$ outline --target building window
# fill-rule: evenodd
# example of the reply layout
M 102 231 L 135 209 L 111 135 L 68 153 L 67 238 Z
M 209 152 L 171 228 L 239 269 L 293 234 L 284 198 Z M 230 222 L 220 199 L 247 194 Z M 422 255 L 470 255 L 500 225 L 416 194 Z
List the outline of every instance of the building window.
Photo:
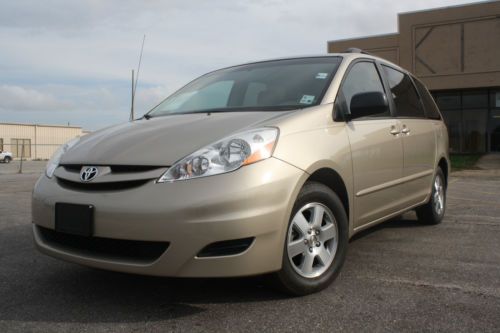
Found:
M 490 114 L 490 120 L 489 118 L 490 126 L 490 150 L 500 152 L 500 90 L 493 90 L 490 94 L 491 107 Z
M 490 94 L 491 96 L 491 107 L 494 108 L 500 108 L 500 91 L 494 91 Z
M 482 90 L 466 90 L 462 91 L 458 91 L 434 93 L 435 100 L 443 115 L 444 120 L 448 128 L 450 143 L 450 152 L 455 153 L 480 153 L 492 150 L 497 150 L 496 143 L 497 139 L 494 132 L 491 128 L 493 123 L 490 119 L 494 109 L 494 104 L 496 100 L 494 91 Z
M 456 110 L 461 108 L 461 100 L 460 93 L 456 92 L 452 92 L 454 93 L 441 93 L 435 94 L 435 99 L 437 104 L 441 111 L 442 110 Z
M 462 111 L 463 131 L 464 136 L 463 139 L 463 152 L 486 152 L 487 136 L 487 130 L 488 112 L 488 108 L 484 109 L 465 109 Z
M 450 150 L 451 154 L 452 153 L 462 152 L 462 118 L 460 110 L 442 110 L 441 112 L 448 130 Z
M 483 109 L 487 109 L 488 107 L 488 91 L 471 91 L 469 92 L 463 92 L 462 97 L 462 107 L 465 109 L 476 109 L 480 108 Z
M 31 158 L 31 140 L 29 139 L 11 139 L 11 147 L 13 156 L 16 157 Z M 23 152 L 23 148 L 24 146 L 24 150 Z
M 3 146 L 3 138 L 0 138 L 0 152 L 3 151 L 4 147 Z

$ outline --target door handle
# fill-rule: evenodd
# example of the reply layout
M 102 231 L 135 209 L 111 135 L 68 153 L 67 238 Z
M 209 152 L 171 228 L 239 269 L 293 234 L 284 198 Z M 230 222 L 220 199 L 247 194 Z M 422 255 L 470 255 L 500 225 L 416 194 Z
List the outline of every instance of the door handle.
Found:
M 410 129 L 407 127 L 405 126 L 407 125 L 403 125 L 403 129 L 402 127 L 401 133 L 405 134 L 409 134 L 410 133 Z
M 392 125 L 394 126 L 391 126 L 390 134 L 395 135 L 397 135 L 401 132 L 395 127 L 397 126 Z

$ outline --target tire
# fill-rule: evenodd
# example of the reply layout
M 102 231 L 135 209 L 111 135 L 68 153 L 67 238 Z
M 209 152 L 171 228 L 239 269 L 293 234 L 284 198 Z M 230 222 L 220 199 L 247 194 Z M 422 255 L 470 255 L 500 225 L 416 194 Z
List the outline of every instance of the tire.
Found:
M 3 161 L 5 162 L 3 163 L 10 163 L 11 159 L 11 157 L 7 156 L 5 156 Z
M 275 280 L 283 291 L 294 296 L 299 296 L 317 292 L 329 286 L 339 273 L 345 260 L 348 242 L 348 219 L 342 203 L 338 196 L 329 188 L 322 184 L 314 182 L 307 182 L 301 190 L 295 202 L 286 232 L 283 256 L 282 269 L 275 274 Z M 315 219 L 315 215 L 323 217 Z
M 420 223 L 425 224 L 432 225 L 436 225 L 440 223 L 444 217 L 446 208 L 446 183 L 444 175 L 441 169 L 442 168 L 438 168 L 435 176 L 433 180 L 432 187 L 431 195 L 429 201 L 425 204 L 421 206 L 416 209 L 417 217 Z

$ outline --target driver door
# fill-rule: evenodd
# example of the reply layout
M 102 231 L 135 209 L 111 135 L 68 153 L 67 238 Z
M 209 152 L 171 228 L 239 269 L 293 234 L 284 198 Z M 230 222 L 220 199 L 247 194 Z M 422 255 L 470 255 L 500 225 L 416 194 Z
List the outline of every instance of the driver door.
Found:
M 346 128 L 350 142 L 353 166 L 354 202 L 354 225 L 355 229 L 374 222 L 403 208 L 402 198 L 404 194 L 403 187 L 399 182 L 403 176 L 403 143 L 400 134 L 401 129 L 399 121 L 392 116 L 389 107 L 386 112 L 358 118 L 351 113 L 351 120 L 346 123 Z M 355 94 L 366 92 L 380 92 L 386 95 L 379 71 L 375 63 L 369 60 L 361 60 L 351 65 L 342 83 L 340 92 L 344 107 L 350 109 L 350 101 Z

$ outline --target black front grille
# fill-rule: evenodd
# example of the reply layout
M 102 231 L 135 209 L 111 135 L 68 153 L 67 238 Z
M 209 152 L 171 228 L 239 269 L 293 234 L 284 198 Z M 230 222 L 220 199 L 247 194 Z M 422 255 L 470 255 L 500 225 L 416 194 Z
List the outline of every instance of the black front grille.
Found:
M 54 231 L 43 227 L 37 226 L 39 232 L 45 242 L 53 246 L 69 252 L 73 252 L 77 254 L 87 255 L 101 259 L 109 259 L 125 261 L 131 261 L 152 262 L 159 258 L 169 247 L 169 242 L 143 241 L 137 241 L 95 237 L 87 237 L 67 234 Z
M 65 170 L 69 172 L 74 172 L 79 173 L 81 170 L 82 166 L 80 165 L 62 165 Z
M 91 182 L 83 183 L 85 182 L 75 182 L 60 178 L 57 178 L 57 181 L 60 186 L 67 189 L 81 191 L 118 191 L 130 189 L 138 187 L 143 185 L 153 180 L 149 179 L 133 180 L 128 181 L 112 182 L 95 183 Z
M 255 238 L 251 237 L 249 238 L 221 241 L 209 244 L 200 251 L 197 256 L 201 257 L 226 256 L 239 254 L 247 250 Z
M 132 165 L 105 165 L 111 168 L 112 173 L 129 173 L 146 172 L 162 168 L 168 168 L 164 166 L 154 166 Z M 63 166 L 66 171 L 79 173 L 84 165 L 80 164 L 65 164 L 61 166 Z M 95 166 L 100 166 L 98 165 L 92 165 Z

